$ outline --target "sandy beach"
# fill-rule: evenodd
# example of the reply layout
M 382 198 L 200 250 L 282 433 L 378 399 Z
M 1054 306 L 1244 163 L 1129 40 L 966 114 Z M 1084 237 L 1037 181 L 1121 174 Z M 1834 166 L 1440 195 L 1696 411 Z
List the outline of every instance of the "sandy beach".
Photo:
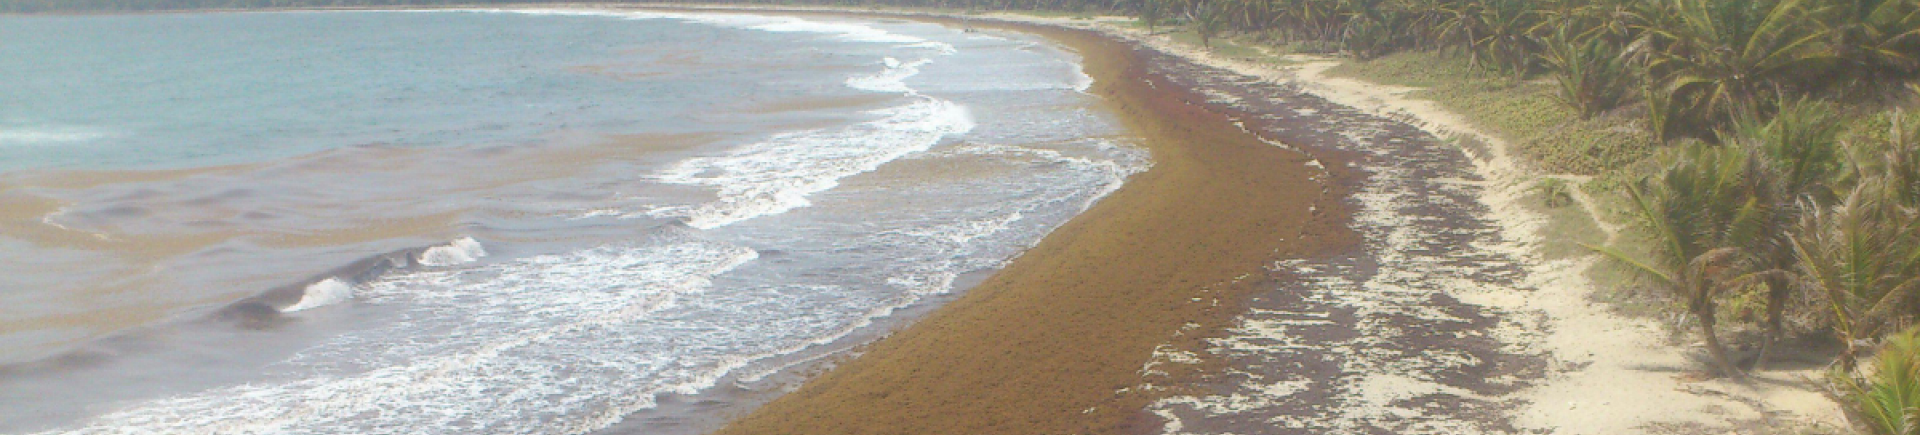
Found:
M 810 9 L 789 12 L 894 16 L 1042 34 L 1083 54 L 1097 91 L 1148 141 L 1157 165 L 957 301 L 846 358 L 843 363 L 727 426 L 720 433 L 1764 433 L 1845 427 L 1837 406 L 1815 387 L 1818 367 L 1789 361 L 1747 383 L 1700 379 L 1686 348 L 1655 320 L 1617 314 L 1594 296 L 1605 288 L 1587 276 L 1597 257 L 1550 258 L 1542 252 L 1550 219 L 1530 188 L 1542 176 L 1581 178 L 1533 171 L 1513 157 L 1505 142 L 1429 101 L 1408 97 L 1409 89 L 1328 76 L 1333 59 L 1297 56 L 1286 66 L 1229 58 L 1140 29 L 1087 20 L 1000 14 L 970 17 Z M 1620 230 L 1593 218 L 1593 199 L 1580 197 L 1581 224 L 1611 239 Z
M 1789 352 L 1744 382 L 1704 376 L 1694 358 L 1698 345 L 1660 319 L 1622 314 L 1600 298 L 1614 290 L 1591 273 L 1601 258 L 1548 250 L 1571 230 L 1602 241 L 1623 237 L 1624 229 L 1603 219 L 1596 199 L 1574 191 L 1576 207 L 1547 210 L 1534 186 L 1544 176 L 1580 182 L 1586 177 L 1537 171 L 1504 140 L 1434 102 L 1409 96 L 1418 89 L 1374 84 L 1330 74 L 1342 59 L 1297 55 L 1279 61 L 1229 57 L 1126 23 L 1127 17 L 1077 18 L 868 9 L 661 4 L 639 9 L 925 21 L 970 31 L 1034 34 L 1080 55 L 1088 89 L 1151 157 L 1150 167 L 1051 233 L 998 270 L 959 277 L 961 291 L 912 304 L 767 372 L 731 373 L 697 392 L 669 392 L 654 406 L 610 412 L 595 434 L 1684 434 L 1840 432 L 1850 425 L 1821 387 L 1823 360 Z M 18 192 L 0 197 L 0 229 L 35 228 L 64 204 Z M 107 238 L 41 228 L 27 235 L 78 246 L 105 243 Z M 602 154 L 551 155 L 555 162 L 602 160 Z M 872 101 L 859 97 L 805 106 L 858 106 Z M 140 244 L 154 250 L 199 242 L 163 240 Z M 562 8 L 635 9 L 632 5 L 578 4 Z M 578 73 L 617 76 L 618 71 L 584 66 Z M 160 314 L 123 315 L 134 325 Z
M 1141 374 L 1161 370 L 1148 364 L 1154 354 L 1197 350 L 1205 338 L 1221 335 L 1248 296 L 1276 279 L 1265 268 L 1276 259 L 1315 254 L 1342 247 L 1351 237 L 1339 226 L 1344 219 L 1338 193 L 1324 188 L 1325 172 L 1308 165 L 1314 156 L 1269 144 L 1233 127 L 1235 119 L 1192 103 L 1194 94 L 1148 71 L 1146 59 L 1129 45 L 1084 31 L 1015 26 L 1054 38 L 1081 53 L 1096 84 L 1089 92 L 1106 97 L 1131 130 L 1146 138 L 1155 166 L 1046 239 L 996 275 L 928 317 L 860 351 L 860 355 L 726 427 L 721 433 L 1122 433 L 1157 431 L 1158 425 L 1139 410 L 1174 391 L 1147 385 Z M 1202 369 L 1168 371 L 1171 386 Z

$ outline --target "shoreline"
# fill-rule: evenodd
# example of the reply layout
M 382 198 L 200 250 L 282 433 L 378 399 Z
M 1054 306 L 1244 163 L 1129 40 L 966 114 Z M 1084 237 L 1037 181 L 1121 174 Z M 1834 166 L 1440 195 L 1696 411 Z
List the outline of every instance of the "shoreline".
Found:
M 992 26 L 996 23 L 1080 32 L 1156 54 L 1240 75 L 1259 84 L 1287 86 L 1293 92 L 1408 126 L 1440 140 L 1467 140 L 1481 143 L 1444 143 L 1444 148 L 1464 157 L 1457 165 L 1479 179 L 1465 182 L 1476 188 L 1469 198 L 1481 208 L 1475 219 L 1486 223 L 1492 236 L 1488 254 L 1508 256 L 1519 277 L 1497 285 L 1445 289 L 1438 294 L 1490 312 L 1488 317 L 1505 319 L 1483 331 L 1494 338 L 1491 352 L 1522 360 L 1532 359 L 1532 368 L 1509 368 L 1502 381 L 1516 384 L 1487 397 L 1469 392 L 1455 395 L 1482 402 L 1483 408 L 1460 410 L 1491 425 L 1476 430 L 1491 433 L 1662 433 L 1783 432 L 1805 429 L 1845 429 L 1848 423 L 1838 406 L 1807 379 L 1819 379 L 1819 367 L 1798 367 L 1755 373 L 1756 383 L 1691 378 L 1685 343 L 1675 343 L 1657 320 L 1625 316 L 1594 300 L 1602 289 L 1586 272 L 1600 262 L 1592 255 L 1549 259 L 1542 251 L 1552 217 L 1539 206 L 1529 183 L 1543 176 L 1572 179 L 1587 177 L 1540 173 L 1519 162 L 1509 144 L 1437 103 L 1406 95 L 1418 89 L 1383 85 L 1327 75 L 1326 70 L 1340 61 L 1326 57 L 1290 56 L 1302 65 L 1265 65 L 1222 56 L 1171 41 L 1170 37 L 1092 20 L 1035 17 L 1010 13 L 958 16 L 940 12 L 798 7 L 763 8 L 726 5 L 677 5 L 664 9 L 883 17 Z M 1225 395 L 1219 373 L 1187 373 L 1172 383 L 1200 394 Z M 1619 225 L 1599 219 L 1594 199 L 1575 191 L 1580 216 L 1607 239 L 1620 236 Z M 1333 188 L 1358 188 L 1365 174 L 1332 174 Z M 1166 355 L 1197 355 L 1177 352 L 1155 352 L 1156 364 L 1166 363 Z M 1344 154 L 1339 150 L 1319 148 L 1313 152 L 1327 156 Z M 726 433 L 786 433 L 782 431 L 734 430 Z M 1204 368 L 1218 370 L 1220 361 L 1209 361 Z M 1269 426 L 1228 428 L 1265 431 Z M 1405 389 L 1407 385 L 1376 385 L 1388 389 Z M 1154 430 L 1136 425 L 1123 432 Z M 1162 409 L 1152 411 L 1162 419 L 1170 415 Z M 1210 94 L 1193 99 L 1204 102 L 1215 96 Z
M 1589 434 L 1644 433 L 1792 433 L 1796 430 L 1844 430 L 1850 427 L 1840 407 L 1811 379 L 1821 379 L 1822 366 L 1783 359 L 1779 368 L 1753 373 L 1754 383 L 1689 376 L 1695 365 L 1685 353 L 1698 343 L 1676 343 L 1659 320 L 1621 315 L 1595 297 L 1606 289 L 1587 274 L 1601 259 L 1590 253 L 1569 258 L 1552 258 L 1543 252 L 1557 219 L 1541 206 L 1531 183 L 1543 177 L 1585 181 L 1588 177 L 1540 172 L 1521 160 L 1511 144 L 1437 102 L 1408 95 L 1416 89 L 1328 75 L 1326 70 L 1344 61 L 1320 56 L 1288 56 L 1293 65 L 1267 65 L 1221 56 L 1142 31 L 1105 26 L 1112 36 L 1161 49 L 1190 61 L 1271 83 L 1293 86 L 1298 92 L 1411 126 L 1433 136 L 1456 141 L 1445 146 L 1465 153 L 1467 169 L 1482 179 L 1475 199 L 1486 208 L 1481 214 L 1499 234 L 1488 251 L 1512 257 L 1525 275 L 1506 288 L 1451 288 L 1446 294 L 1513 316 L 1537 318 L 1519 324 L 1534 330 L 1499 329 L 1499 339 L 1523 354 L 1537 355 L 1546 366 L 1528 385 L 1506 396 L 1501 410 L 1519 431 Z M 1601 219 L 1596 199 L 1575 189 L 1576 215 L 1602 237 L 1613 240 L 1624 232 L 1618 224 Z
M 1441 369 L 1426 367 L 1421 380 L 1382 382 L 1378 372 L 1350 378 L 1361 387 L 1393 392 L 1383 396 L 1355 396 L 1377 406 L 1333 416 L 1344 421 L 1393 417 L 1424 396 L 1462 397 L 1465 408 L 1433 409 L 1415 417 L 1484 416 L 1470 431 L 1488 433 L 1714 433 L 1763 430 L 1775 423 L 1845 426 L 1836 406 L 1794 379 L 1818 370 L 1758 371 L 1762 385 L 1680 379 L 1691 364 L 1655 321 L 1617 315 L 1591 297 L 1602 289 L 1585 274 L 1595 258 L 1547 259 L 1539 251 L 1551 218 L 1535 206 L 1529 182 L 1546 175 L 1522 168 L 1506 143 L 1436 103 L 1407 96 L 1411 90 L 1326 75 L 1329 58 L 1297 57 L 1304 64 L 1285 67 L 1224 58 L 1159 36 L 1096 22 L 997 14 L 968 17 L 891 9 L 767 8 L 725 6 L 556 4 L 535 7 L 670 10 L 889 18 L 997 28 L 1036 34 L 1080 52 L 1094 88 L 1150 145 L 1156 166 L 1058 229 L 985 282 L 923 316 L 896 316 L 897 331 L 870 330 L 879 340 L 799 365 L 770 382 L 805 382 L 743 418 L 704 416 L 732 420 L 720 433 L 897 433 L 956 432 L 1161 433 L 1160 422 L 1185 423 L 1185 432 L 1272 430 L 1242 422 L 1183 421 L 1167 404 L 1225 394 L 1263 373 L 1223 371 L 1244 362 L 1220 356 L 1220 342 L 1246 343 L 1251 311 L 1293 307 L 1272 303 L 1275 296 L 1299 295 L 1323 276 L 1284 268 L 1368 250 L 1354 216 L 1399 204 L 1356 198 L 1382 179 L 1353 149 L 1273 139 L 1272 132 L 1294 127 L 1249 121 L 1270 113 L 1245 97 L 1263 92 L 1293 92 L 1274 99 L 1311 97 L 1362 115 L 1392 120 L 1433 138 L 1475 138 L 1487 147 L 1446 144 L 1437 166 L 1477 176 L 1429 184 L 1467 186 L 1449 195 L 1474 214 L 1445 224 L 1472 227 L 1476 238 L 1447 243 L 1474 245 L 1518 274 L 1424 294 L 1441 302 L 1414 302 L 1471 320 L 1463 335 L 1478 335 L 1466 355 L 1490 363 L 1445 367 L 1486 370 L 1511 385 L 1475 386 L 1447 382 Z M 1186 62 L 1258 80 L 1231 84 L 1242 77 L 1170 77 L 1164 68 Z M 1256 229 L 1310 226 L 1305 235 L 1249 235 L 1244 224 Z M 1256 204 L 1276 204 L 1284 216 L 1255 216 L 1239 203 L 1251 197 Z M 1361 432 L 1383 426 L 1326 426 L 1330 421 L 1293 420 L 1299 424 Z M 1450 432 L 1458 427 L 1408 425 L 1395 433 Z M 1424 351 L 1458 349 L 1456 341 L 1421 342 Z M 1576 190 L 1584 215 L 1597 215 L 1592 200 Z M 1150 275 L 1156 285 L 1134 285 L 1127 274 Z M 1324 187 L 1316 196 L 1294 184 L 1301 180 Z M 1613 238 L 1618 229 L 1596 219 L 1597 230 Z M 620 425 L 594 433 L 645 432 Z M 1275 187 L 1280 192 L 1243 192 L 1251 186 Z M 1286 119 L 1326 118 L 1299 112 Z M 1318 394 L 1306 387 L 1287 394 Z
M 1316 157 L 1266 143 L 1234 127 L 1235 119 L 1190 103 L 1199 96 L 1147 71 L 1145 57 L 1129 44 L 1088 31 L 1027 24 L 972 21 L 971 25 L 1039 34 L 1078 52 L 1094 84 L 1089 93 L 1102 96 L 1154 155 L 1154 165 L 955 301 L 864 348 L 854 357 L 720 429 L 719 433 L 1152 433 L 1160 428 L 1141 409 L 1174 391 L 1154 385 L 1177 385 L 1206 370 L 1206 363 L 1162 370 L 1152 364 L 1155 354 L 1194 353 L 1230 325 L 1246 297 L 1277 276 L 1265 269 L 1273 260 L 1339 249 L 1347 239 L 1341 196 L 1313 187 L 1321 175 L 1307 163 Z M 1146 383 L 1140 375 L 1151 370 L 1165 371 L 1168 382 Z M 953 24 L 953 18 L 897 17 Z

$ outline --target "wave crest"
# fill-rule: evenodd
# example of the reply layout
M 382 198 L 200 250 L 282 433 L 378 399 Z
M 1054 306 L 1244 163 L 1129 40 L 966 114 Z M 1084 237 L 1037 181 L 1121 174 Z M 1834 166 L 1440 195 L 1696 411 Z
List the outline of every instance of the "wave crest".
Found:
M 445 266 L 470 263 L 488 255 L 482 244 L 470 237 L 463 237 L 452 241 L 449 245 L 431 247 L 422 252 L 417 260 L 421 264 L 427 266 Z
M 353 286 L 337 278 L 329 278 L 310 285 L 305 288 L 302 297 L 297 303 L 282 310 L 284 312 L 296 312 L 345 302 L 352 299 L 354 292 Z

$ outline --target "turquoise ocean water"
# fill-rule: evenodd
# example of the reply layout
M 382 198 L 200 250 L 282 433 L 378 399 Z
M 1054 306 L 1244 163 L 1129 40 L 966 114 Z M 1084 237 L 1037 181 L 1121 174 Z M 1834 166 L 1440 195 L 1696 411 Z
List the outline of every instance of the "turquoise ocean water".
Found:
M 776 391 L 786 370 L 860 343 L 967 288 L 1148 165 L 1147 157 L 1097 105 L 1074 55 L 1036 38 L 899 21 L 586 10 L 230 13 L 0 18 L 0 301 L 0 433 L 393 433 L 679 433 L 698 430 L 716 407 L 663 405 L 725 401 L 738 391 Z

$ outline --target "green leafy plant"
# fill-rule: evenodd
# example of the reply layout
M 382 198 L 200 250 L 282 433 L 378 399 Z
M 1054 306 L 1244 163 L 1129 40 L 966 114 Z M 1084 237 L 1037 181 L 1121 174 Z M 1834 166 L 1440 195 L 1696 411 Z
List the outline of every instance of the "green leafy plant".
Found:
M 1647 58 L 1649 75 L 1658 83 L 1656 90 L 1671 108 L 1705 111 L 1699 117 L 1722 126 L 1738 118 L 1766 119 L 1768 103 L 1779 97 L 1780 90 L 1815 70 L 1828 57 L 1819 45 L 1827 34 L 1811 21 L 1806 0 L 1763 0 L 1741 1 L 1703 0 L 1674 0 L 1673 15 L 1645 27 L 1643 39 L 1635 44 L 1641 55 Z
M 1541 57 L 1552 72 L 1557 86 L 1556 98 L 1576 110 L 1582 118 L 1589 118 L 1621 106 L 1630 95 L 1634 77 L 1630 65 L 1622 56 L 1620 48 L 1605 38 L 1595 36 L 1583 37 L 1576 35 L 1574 29 L 1563 25 L 1550 37 L 1543 41 L 1544 49 Z
M 1715 370 L 1723 376 L 1744 376 L 1728 357 L 1717 331 L 1719 296 L 1757 281 L 1757 275 L 1751 273 L 1748 242 L 1756 240 L 1772 212 L 1762 190 L 1756 187 L 1762 176 L 1759 158 L 1743 151 L 1695 142 L 1664 155 L 1662 170 L 1627 188 L 1631 203 L 1630 213 L 1647 235 L 1650 248 L 1639 254 L 1612 247 L 1587 246 L 1591 249 L 1629 267 L 1684 303 L 1687 311 L 1695 317 Z
M 1920 433 L 1920 330 L 1910 329 L 1890 336 L 1880 348 L 1874 362 L 1872 372 L 1865 376 L 1856 376 L 1852 370 L 1837 368 L 1831 376 L 1840 387 L 1845 403 L 1875 435 L 1908 435 Z
M 1227 16 L 1221 1 L 1216 1 L 1199 4 L 1190 12 L 1189 19 L 1203 46 L 1211 48 L 1211 41 L 1223 31 L 1227 22 Z
M 1556 208 L 1571 205 L 1574 201 L 1571 185 L 1566 180 L 1558 178 L 1544 178 L 1535 183 L 1535 188 L 1543 197 L 1543 205 L 1550 208 Z

